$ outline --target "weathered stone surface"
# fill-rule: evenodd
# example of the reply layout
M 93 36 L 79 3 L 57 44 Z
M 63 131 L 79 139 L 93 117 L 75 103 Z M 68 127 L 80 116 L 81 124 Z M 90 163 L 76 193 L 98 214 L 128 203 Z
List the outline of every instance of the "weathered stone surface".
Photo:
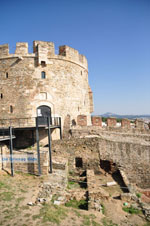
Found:
M 132 194 L 130 193 L 122 193 L 121 196 L 121 200 L 128 202 L 131 201 Z
M 150 167 L 150 158 L 149 153 L 150 149 L 150 145 L 149 141 L 145 141 L 145 136 L 141 140 L 136 138 L 132 139 L 129 139 L 128 136 L 124 138 L 121 135 L 120 138 L 116 134 L 111 137 L 100 135 L 102 136 L 92 138 L 74 139 L 59 141 L 52 141 L 53 148 L 51 149 L 55 150 L 54 154 L 56 153 L 61 155 L 68 156 L 69 162 L 73 170 L 75 167 L 75 158 L 78 157 L 82 158 L 83 165 L 82 168 L 85 169 L 89 169 L 94 170 L 95 173 L 100 171 L 100 160 L 107 160 L 114 163 L 119 169 L 124 172 L 123 180 L 125 178 L 125 183 L 128 188 L 132 193 L 130 184 L 135 183 L 138 187 L 145 188 L 150 188 L 150 173 L 149 175 Z M 146 135 L 146 139 L 150 139 L 148 135 Z
M 62 127 L 63 127 L 65 119 L 68 115 L 70 118 L 70 126 L 73 122 L 77 122 L 77 116 L 81 114 L 87 116 L 87 124 L 91 125 L 91 119 L 90 114 L 93 110 L 93 105 L 92 92 L 88 83 L 88 67 L 86 58 L 76 50 L 68 46 L 61 46 L 60 49 L 59 55 L 55 55 L 54 43 L 50 42 L 34 41 L 34 53 L 28 53 L 28 43 L 17 43 L 15 54 L 9 54 L 9 48 L 7 44 L 0 46 L 0 78 L 1 76 L 0 88 L 2 95 L 0 106 L 0 119 L 9 118 L 22 118 L 35 117 L 37 114 L 37 108 L 42 105 L 45 105 L 51 108 L 51 112 L 52 116 L 60 116 L 62 119 Z M 42 72 L 45 72 L 45 79 L 41 78 Z M 22 125 L 27 124 L 26 120 L 22 120 Z M 12 125 L 18 122 L 12 119 Z M 30 125 L 36 122 L 31 120 Z
M 108 118 L 107 121 L 107 126 L 110 127 L 115 127 L 117 122 L 116 119 L 117 118 Z
M 101 117 L 96 116 L 92 116 L 92 124 L 93 126 L 97 126 L 102 127 L 102 121 Z

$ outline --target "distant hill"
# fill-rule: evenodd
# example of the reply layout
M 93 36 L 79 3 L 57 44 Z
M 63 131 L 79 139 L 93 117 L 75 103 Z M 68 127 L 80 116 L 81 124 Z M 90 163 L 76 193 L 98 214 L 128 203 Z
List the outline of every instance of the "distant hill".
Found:
M 105 113 L 101 115 L 99 115 L 99 116 L 107 118 L 109 117 L 122 118 L 134 119 L 138 118 L 145 119 L 150 119 L 150 115 L 121 115 L 109 112 L 108 112 L 106 113 Z

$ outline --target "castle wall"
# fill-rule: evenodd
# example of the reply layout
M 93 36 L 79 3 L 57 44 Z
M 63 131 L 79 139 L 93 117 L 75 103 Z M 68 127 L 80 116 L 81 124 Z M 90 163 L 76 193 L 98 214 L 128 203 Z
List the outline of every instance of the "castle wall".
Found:
M 35 117 L 37 114 L 36 110 L 39 106 L 44 105 L 51 107 L 52 116 L 58 116 L 62 117 L 62 125 L 63 127 L 64 120 L 67 115 L 70 115 L 70 120 L 77 121 L 77 115 L 86 115 L 88 126 L 91 122 L 90 114 L 93 110 L 92 99 L 92 93 L 89 87 L 88 80 L 88 71 L 86 58 L 77 51 L 67 46 L 60 46 L 59 55 L 55 55 L 54 43 L 49 42 L 34 41 L 34 53 L 28 53 L 28 43 L 17 43 L 15 54 L 9 54 L 9 48 L 7 44 L 0 46 L 0 80 L 1 78 L 0 87 L 0 118 L 16 118 Z M 41 76 L 41 72 L 45 72 L 45 80 Z

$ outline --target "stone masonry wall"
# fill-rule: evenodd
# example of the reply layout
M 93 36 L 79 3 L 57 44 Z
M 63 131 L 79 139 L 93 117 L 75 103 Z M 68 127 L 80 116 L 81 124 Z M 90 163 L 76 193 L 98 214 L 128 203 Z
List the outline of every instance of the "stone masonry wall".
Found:
M 93 110 L 92 93 L 88 83 L 88 69 L 86 57 L 79 54 L 79 52 L 67 46 L 60 47 L 59 55 L 55 55 L 54 43 L 50 42 L 34 41 L 34 53 L 28 53 L 28 43 L 17 43 L 15 54 L 9 54 L 9 48 L 7 44 L 0 46 L 0 92 L 1 96 L 0 103 L 0 118 L 18 118 L 35 117 L 37 114 L 37 108 L 42 105 L 45 105 L 51 108 L 52 116 L 58 116 L 62 117 L 62 128 L 66 116 L 70 115 L 71 120 L 77 121 L 77 115 L 86 115 L 88 126 L 91 122 L 90 114 Z M 45 71 L 45 79 L 42 80 L 41 73 Z
M 14 163 L 13 162 L 14 172 L 19 171 L 25 173 L 29 173 L 38 175 L 38 167 L 37 156 L 37 152 L 35 151 L 26 150 L 14 151 L 13 149 L 13 153 Z M 41 170 L 43 175 L 44 175 L 48 174 L 49 166 L 49 164 L 48 151 L 45 151 L 41 150 L 40 152 L 40 156 Z M 3 148 L 3 151 L 1 152 L 1 156 L 4 160 L 2 165 L 2 161 L 1 164 L 0 170 L 10 170 L 10 162 L 9 157 L 10 159 L 10 153 L 8 149 L 7 150 Z M 33 160 L 34 158 L 34 162 Z
M 94 169 L 95 173 L 99 171 L 100 167 L 100 160 L 107 160 L 116 163 L 117 167 L 124 171 L 130 183 L 136 183 L 138 187 L 145 188 L 149 188 L 150 186 L 150 143 L 147 144 L 128 141 L 122 140 L 118 141 L 100 137 L 94 138 L 73 139 L 67 140 L 57 141 L 53 141 L 53 147 L 52 147 L 54 155 L 61 155 L 65 156 L 69 158 L 69 165 L 70 163 L 74 169 L 75 165 L 75 158 L 78 157 L 82 158 L 83 162 L 83 167 L 86 169 Z

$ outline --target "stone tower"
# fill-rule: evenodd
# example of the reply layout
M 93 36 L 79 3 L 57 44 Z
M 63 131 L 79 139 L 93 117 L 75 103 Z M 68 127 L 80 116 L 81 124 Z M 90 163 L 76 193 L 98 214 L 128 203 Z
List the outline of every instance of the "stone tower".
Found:
M 0 47 L 0 118 L 4 118 L 8 119 L 13 118 L 22 118 L 35 117 L 41 113 L 42 106 L 43 107 L 49 108 L 51 116 L 57 116 L 61 117 L 63 126 L 66 117 L 70 116 L 70 122 L 77 121 L 77 115 L 83 115 L 87 116 L 87 124 L 91 125 L 91 119 L 90 114 L 93 110 L 93 103 L 92 92 L 89 86 L 88 79 L 88 70 L 87 59 L 76 50 L 65 45 L 59 47 L 59 53 L 57 56 L 55 53 L 54 43 L 41 41 L 33 41 L 33 53 L 28 53 L 28 43 L 17 43 L 16 46 L 15 54 L 9 54 L 9 48 L 8 44 L 2 45 Z

